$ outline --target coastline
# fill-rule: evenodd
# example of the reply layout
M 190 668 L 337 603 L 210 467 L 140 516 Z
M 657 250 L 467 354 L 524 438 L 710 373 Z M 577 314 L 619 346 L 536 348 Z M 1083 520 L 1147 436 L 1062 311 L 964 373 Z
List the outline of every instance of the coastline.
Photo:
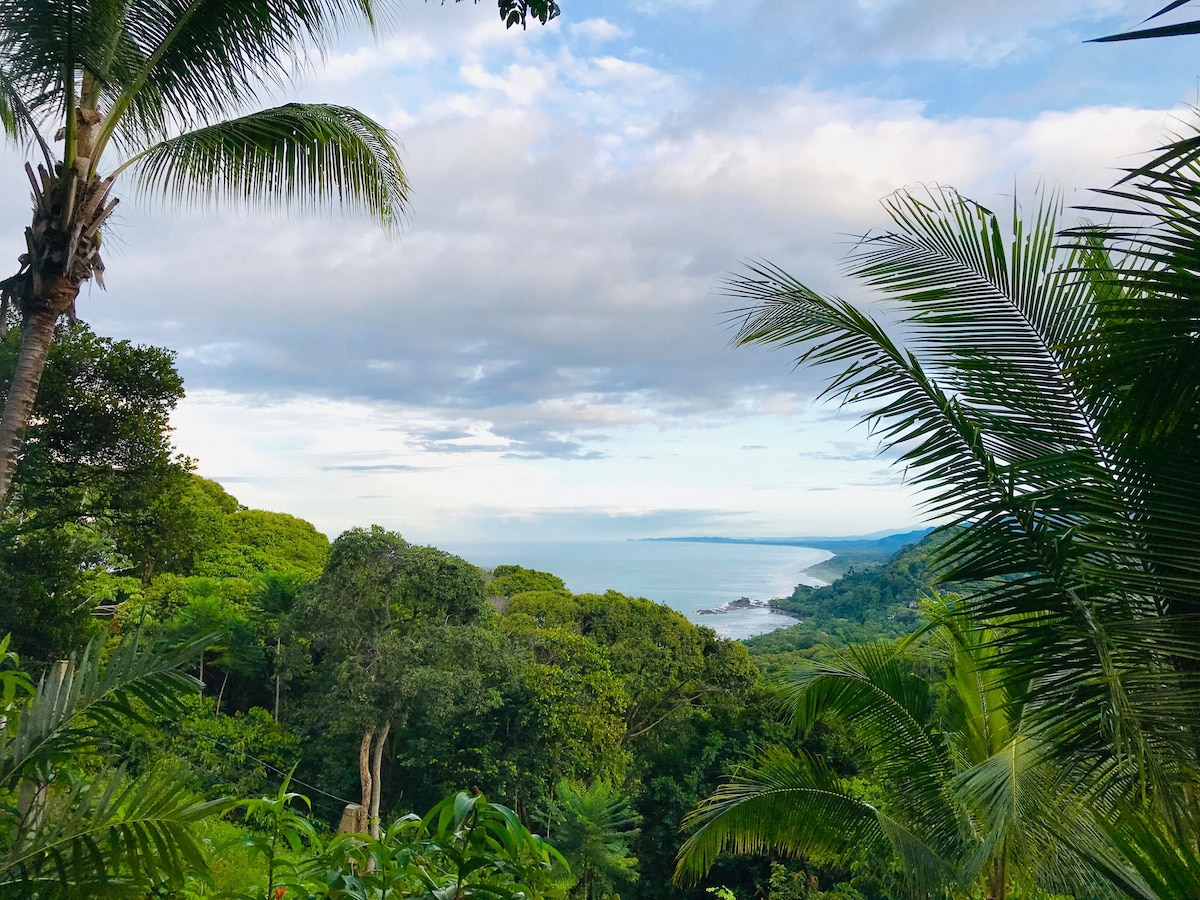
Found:
M 780 598 L 753 599 L 743 596 L 735 600 L 727 601 L 712 607 L 695 610 L 696 616 L 717 616 L 740 612 L 762 612 L 785 617 L 797 622 L 802 621 L 800 617 L 775 606 L 775 601 Z M 799 574 L 802 580 L 798 581 L 797 585 L 809 582 L 811 587 L 821 587 L 832 583 L 812 574 L 814 569 L 824 569 L 823 573 L 833 573 L 833 581 L 849 568 L 849 564 L 838 566 L 834 561 L 840 557 L 835 551 L 827 550 L 830 555 L 800 569 Z

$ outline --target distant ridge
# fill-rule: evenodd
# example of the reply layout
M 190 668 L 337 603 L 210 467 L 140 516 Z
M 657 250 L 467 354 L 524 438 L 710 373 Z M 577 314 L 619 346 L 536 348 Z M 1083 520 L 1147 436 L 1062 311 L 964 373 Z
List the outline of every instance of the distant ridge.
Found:
M 918 541 L 932 531 L 930 527 L 904 532 L 877 532 L 869 535 L 837 537 L 779 537 L 739 538 L 712 536 L 688 536 L 636 539 L 646 541 L 783 546 L 800 546 L 839 552 L 870 549 L 880 551 L 897 550 L 906 545 Z

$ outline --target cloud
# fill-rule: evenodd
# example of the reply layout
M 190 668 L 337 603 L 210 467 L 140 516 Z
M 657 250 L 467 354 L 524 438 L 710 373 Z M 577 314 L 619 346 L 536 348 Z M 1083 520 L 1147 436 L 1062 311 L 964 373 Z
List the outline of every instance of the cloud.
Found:
M 391 439 L 406 453 L 467 460 L 599 462 L 612 457 L 627 436 L 644 427 L 694 429 L 742 419 L 748 423 L 804 416 L 822 382 L 821 372 L 789 370 L 790 354 L 729 348 L 723 313 L 733 302 L 712 292 L 739 258 L 761 253 L 830 293 L 856 293 L 838 274 L 849 234 L 885 223 L 877 198 L 897 186 L 941 178 L 1003 206 L 1014 179 L 1071 178 L 1071 184 L 1105 183 L 1113 156 L 1152 144 L 1165 118 L 1160 112 L 1113 108 L 1046 113 L 1026 122 L 1000 118 L 933 119 L 914 102 L 889 102 L 797 88 L 761 92 L 736 105 L 695 101 L 688 124 L 668 112 L 618 169 L 602 162 L 604 137 L 496 96 L 497 107 L 479 117 L 447 116 L 417 125 L 408 136 L 409 169 L 418 191 L 412 225 L 400 242 L 388 243 L 366 223 L 309 221 L 288 226 L 248 217 L 131 220 L 138 239 L 110 265 L 111 294 L 80 305 L 102 330 L 175 346 L 190 389 L 370 404 L 403 417 Z M 399 476 L 448 465 L 417 458 L 362 463 Z M 808 450 L 808 460 L 873 460 L 874 446 L 865 442 L 857 452 Z M 321 471 L 366 471 L 340 461 L 321 463 Z
M 223 480 L 244 485 L 255 504 L 307 510 L 330 530 L 375 517 L 427 529 L 490 529 L 497 516 L 600 507 L 599 490 L 657 510 L 737 510 L 738 527 L 782 533 L 788 516 L 837 517 L 841 510 L 798 511 L 770 482 L 821 493 L 826 476 L 883 514 L 873 445 L 838 446 L 853 415 L 811 406 L 828 373 L 790 368 L 794 350 L 730 349 L 730 298 L 721 294 L 722 279 L 749 257 L 773 260 L 821 291 L 867 300 L 840 272 L 854 236 L 887 223 L 877 201 L 898 187 L 947 182 L 991 205 L 1007 206 L 1043 178 L 1067 191 L 1111 182 L 1114 168 L 1160 140 L 1168 114 L 1132 104 L 1039 106 L 1032 114 L 998 113 L 991 94 L 957 104 L 907 91 L 920 73 L 905 61 L 955 60 L 1000 70 L 1016 56 L 1046 54 L 1039 41 L 1126 15 L 1133 4 L 1019 0 L 1016 12 L 992 4 L 861 1 L 844 4 L 760 0 L 744 4 L 650 3 L 604 11 L 606 16 L 506 33 L 487 4 L 409 4 L 394 36 L 344 46 L 330 56 L 330 75 L 303 87 L 298 97 L 355 102 L 402 131 L 414 205 L 401 240 L 393 242 L 359 219 L 307 220 L 207 209 L 184 215 L 129 212 L 107 255 L 109 291 L 82 297 L 79 313 L 101 331 L 174 347 L 191 393 L 178 417 L 181 445 Z M 14 163 L 0 173 L 3 195 L 23 199 L 0 207 L 0 258 L 21 253 L 27 189 Z M 823 62 L 835 56 L 854 77 L 836 88 L 825 87 Z M 966 68 L 921 69 L 952 89 Z M 790 53 L 786 78 L 769 65 L 776 42 Z M 896 67 L 895 83 L 879 77 L 881 67 Z M 291 490 L 276 494 L 264 471 Z M 364 506 L 338 508 L 351 495 Z
M 363 464 L 361 465 L 337 465 L 320 467 L 322 471 L 333 472 L 342 472 L 372 474 L 406 472 L 417 472 L 430 471 L 436 467 L 406 465 L 400 464 Z M 381 497 L 385 495 L 371 495 L 375 497 Z
M 921 0 L 847 0 L 838 4 L 815 0 L 757 0 L 742 9 L 740 30 L 763 36 L 768 48 L 790 41 L 794 52 L 813 55 L 822 60 L 867 59 L 890 66 L 913 61 L 956 62 L 982 68 L 1033 56 L 1063 42 L 1075 43 L 1102 32 L 1102 23 L 1122 22 L 1145 13 L 1144 6 L 1130 0 L 1017 0 L 1004 4 Z
M 604 18 L 596 17 L 583 20 L 568 26 L 571 34 L 596 42 L 609 41 L 625 35 L 626 31 Z

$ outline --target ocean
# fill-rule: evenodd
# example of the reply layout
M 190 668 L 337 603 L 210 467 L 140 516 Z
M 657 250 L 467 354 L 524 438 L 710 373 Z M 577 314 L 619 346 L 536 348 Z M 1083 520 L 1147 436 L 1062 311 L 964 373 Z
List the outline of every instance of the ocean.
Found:
M 443 543 L 443 548 L 487 569 L 506 563 L 549 572 L 561 577 L 573 593 L 602 593 L 608 589 L 662 603 L 684 614 L 692 621 L 714 629 L 720 636 L 738 639 L 768 632 L 792 623 L 793 619 L 763 607 L 733 610 L 717 615 L 701 615 L 699 610 L 718 608 L 742 597 L 761 602 L 791 594 L 796 584 L 823 585 L 821 581 L 805 574 L 806 568 L 831 557 L 832 553 L 814 548 L 765 545 L 653 541 L 615 541 L 611 542 Z

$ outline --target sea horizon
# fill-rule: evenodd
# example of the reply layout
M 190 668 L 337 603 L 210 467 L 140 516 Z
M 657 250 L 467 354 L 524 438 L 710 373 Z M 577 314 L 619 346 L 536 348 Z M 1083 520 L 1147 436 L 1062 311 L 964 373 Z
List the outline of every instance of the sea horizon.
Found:
M 796 620 L 765 606 L 767 600 L 790 596 L 797 584 L 819 586 L 827 583 L 805 573 L 807 569 L 834 556 L 831 551 L 802 546 L 741 543 L 713 543 L 678 541 L 648 541 L 634 538 L 598 541 L 583 541 L 444 542 L 443 548 L 485 569 L 510 563 L 560 576 L 573 593 L 600 593 L 611 590 L 661 603 L 685 615 L 690 621 L 713 629 L 722 637 L 741 639 L 785 627 Z M 764 605 L 716 614 L 701 614 L 701 610 L 717 609 L 744 597 Z

